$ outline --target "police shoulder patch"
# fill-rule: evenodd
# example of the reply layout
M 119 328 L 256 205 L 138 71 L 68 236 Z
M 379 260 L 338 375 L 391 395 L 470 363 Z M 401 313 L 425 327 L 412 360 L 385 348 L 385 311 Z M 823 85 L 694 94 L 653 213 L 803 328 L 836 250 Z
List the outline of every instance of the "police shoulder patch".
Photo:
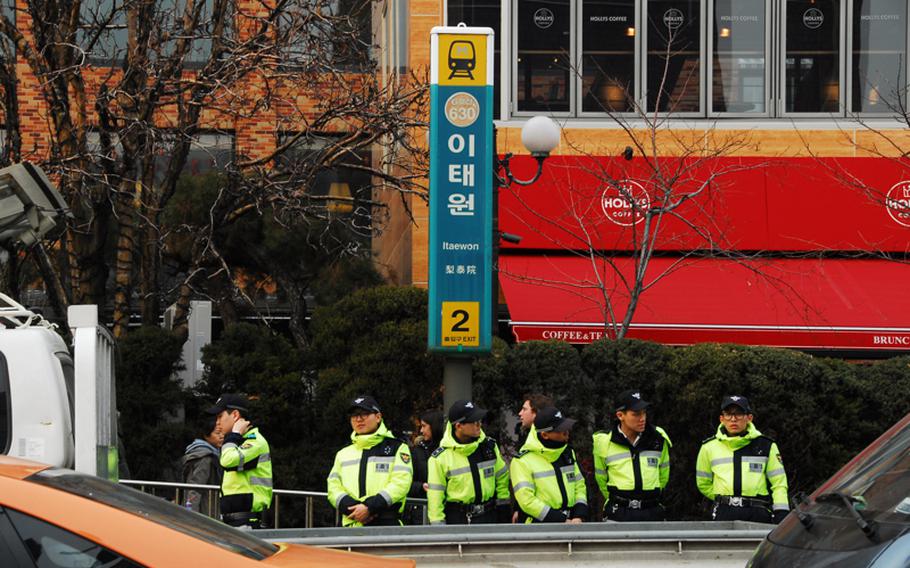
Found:
M 409 454 L 405 452 L 401 452 L 400 454 L 399 452 L 399 456 L 404 463 L 406 464 L 410 462 L 411 458 Z
M 525 455 L 531 452 L 529 451 L 531 450 L 522 450 L 517 454 L 516 458 L 521 458 Z
M 706 438 L 701 442 L 702 444 L 703 445 L 715 439 L 716 437 L 717 436 L 713 435 Z
M 246 443 L 241 446 L 241 449 L 248 449 L 252 447 L 252 444 L 248 443 Z
M 438 447 L 431 455 L 431 457 L 436 457 L 440 455 L 445 451 L 445 447 Z

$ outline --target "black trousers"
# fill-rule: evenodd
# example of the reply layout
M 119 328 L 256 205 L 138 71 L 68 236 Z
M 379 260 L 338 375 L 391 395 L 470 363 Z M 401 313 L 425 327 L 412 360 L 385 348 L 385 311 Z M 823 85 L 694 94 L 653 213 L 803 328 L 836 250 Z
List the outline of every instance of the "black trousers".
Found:
M 460 525 L 469 524 L 467 516 L 460 507 L 446 506 L 445 511 L 446 525 Z M 497 517 L 495 508 L 494 508 L 480 515 L 471 516 L 470 524 L 493 524 L 497 522 Z
M 764 523 L 772 523 L 772 514 L 769 509 L 762 507 L 749 506 L 743 507 L 738 507 L 725 504 L 715 503 L 712 510 L 712 519 L 718 521 L 734 521 L 734 520 Z
M 623 522 L 636 522 L 659 521 L 664 521 L 666 515 L 663 506 L 659 505 L 641 509 L 635 509 L 608 502 L 605 508 L 604 520 Z
M 239 527 L 248 526 L 254 529 L 262 528 L 262 517 L 261 513 L 228 513 L 222 515 L 222 522 L 233 527 Z
M 386 510 L 378 515 L 371 521 L 363 526 L 402 526 L 401 518 L 397 510 L 392 511 Z

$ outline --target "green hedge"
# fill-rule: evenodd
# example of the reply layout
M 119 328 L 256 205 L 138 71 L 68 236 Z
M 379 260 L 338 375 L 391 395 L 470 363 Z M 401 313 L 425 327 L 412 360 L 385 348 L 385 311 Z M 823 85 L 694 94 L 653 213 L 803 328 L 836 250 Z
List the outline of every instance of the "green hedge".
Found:
M 791 493 L 812 490 L 910 409 L 910 356 L 868 364 L 851 364 L 840 360 L 815 357 L 791 350 L 716 344 L 674 348 L 640 340 L 600 341 L 582 349 L 578 358 L 567 354 L 571 347 L 547 342 L 530 342 L 518 345 L 505 355 L 496 381 L 509 385 L 494 392 L 503 398 L 478 399 L 481 405 L 517 409 L 523 392 L 540 392 L 551 395 L 571 415 L 581 420 L 573 432 L 573 442 L 584 465 L 589 464 L 590 432 L 611 427 L 616 395 L 629 388 L 640 388 L 653 404 L 649 418 L 667 430 L 673 442 L 671 476 L 665 497 L 672 518 L 705 518 L 709 505 L 696 490 L 693 465 L 702 441 L 713 434 L 719 422 L 719 404 L 723 394 L 743 394 L 752 401 L 757 428 L 778 440 L 788 473 Z M 477 368 L 489 375 L 489 363 L 478 361 Z
M 719 401 L 724 394 L 744 394 L 753 404 L 756 427 L 779 441 L 792 492 L 811 490 L 909 410 L 910 356 L 866 364 L 816 357 L 789 350 L 714 344 L 675 348 L 636 340 L 603 341 L 581 348 L 558 342 L 531 342 L 510 346 L 496 339 L 491 356 L 475 359 L 474 392 L 476 402 L 491 410 L 486 430 L 512 452 L 514 432 L 509 430 L 526 393 L 537 392 L 551 395 L 565 412 L 579 420 L 572 439 L 584 467 L 591 476 L 591 433 L 611 426 L 616 395 L 631 387 L 641 388 L 653 405 L 650 419 L 667 430 L 673 442 L 671 476 L 666 498 L 672 518 L 704 518 L 708 507 L 695 488 L 694 462 L 702 440 L 712 434 L 718 425 Z M 224 390 L 243 391 L 255 397 L 254 416 L 273 447 L 276 487 L 323 491 L 334 453 L 348 441 L 350 430 L 345 408 L 355 393 L 368 392 L 379 399 L 388 425 L 398 431 L 412 429 L 412 418 L 422 410 L 442 407 L 442 359 L 426 351 L 427 293 L 417 288 L 380 287 L 361 290 L 314 312 L 310 327 L 311 344 L 301 351 L 283 338 L 254 325 L 233 326 L 203 353 L 207 369 L 202 391 L 211 398 Z M 154 462 L 174 461 L 179 455 L 164 455 L 145 439 L 160 442 L 159 408 L 182 395 L 166 378 L 169 364 L 157 369 L 154 354 L 174 352 L 165 333 L 148 331 L 130 335 L 124 349 L 131 362 L 117 372 L 121 406 L 131 421 L 123 425 L 128 456 L 151 475 Z M 182 451 L 182 444 L 168 444 L 168 452 Z

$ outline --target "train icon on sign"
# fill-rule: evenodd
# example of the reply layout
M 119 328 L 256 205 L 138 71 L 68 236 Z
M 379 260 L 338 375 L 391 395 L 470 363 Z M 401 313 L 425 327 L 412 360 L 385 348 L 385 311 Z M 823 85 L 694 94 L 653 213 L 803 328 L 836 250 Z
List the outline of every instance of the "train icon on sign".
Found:
M 469 41 L 461 40 L 456 40 L 451 43 L 448 54 L 448 65 L 451 72 L 448 78 L 450 79 L 458 77 L 467 78 L 473 80 L 473 71 L 476 66 L 476 56 L 473 43 Z

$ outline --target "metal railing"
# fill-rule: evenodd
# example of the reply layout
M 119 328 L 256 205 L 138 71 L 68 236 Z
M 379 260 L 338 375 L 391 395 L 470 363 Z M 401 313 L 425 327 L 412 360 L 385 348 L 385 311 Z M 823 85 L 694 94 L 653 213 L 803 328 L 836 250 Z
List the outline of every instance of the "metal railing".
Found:
M 171 482 L 136 480 L 120 480 L 121 484 L 135 488 L 139 490 L 165 499 L 179 505 L 184 505 L 186 498 L 186 491 L 192 490 L 206 493 L 208 506 L 206 511 L 200 512 L 214 518 L 219 519 L 219 504 L 220 487 L 212 485 L 202 485 Z M 317 502 L 329 506 L 326 492 L 279 489 L 275 489 L 269 513 L 272 528 L 281 528 L 281 504 L 291 499 L 304 499 L 304 526 L 290 528 L 313 528 L 317 526 L 315 522 L 315 510 Z M 428 524 L 426 509 L 426 499 L 407 498 L 408 507 L 414 505 L 421 508 L 422 524 Z M 340 515 L 336 509 L 334 516 L 334 526 L 340 526 Z

